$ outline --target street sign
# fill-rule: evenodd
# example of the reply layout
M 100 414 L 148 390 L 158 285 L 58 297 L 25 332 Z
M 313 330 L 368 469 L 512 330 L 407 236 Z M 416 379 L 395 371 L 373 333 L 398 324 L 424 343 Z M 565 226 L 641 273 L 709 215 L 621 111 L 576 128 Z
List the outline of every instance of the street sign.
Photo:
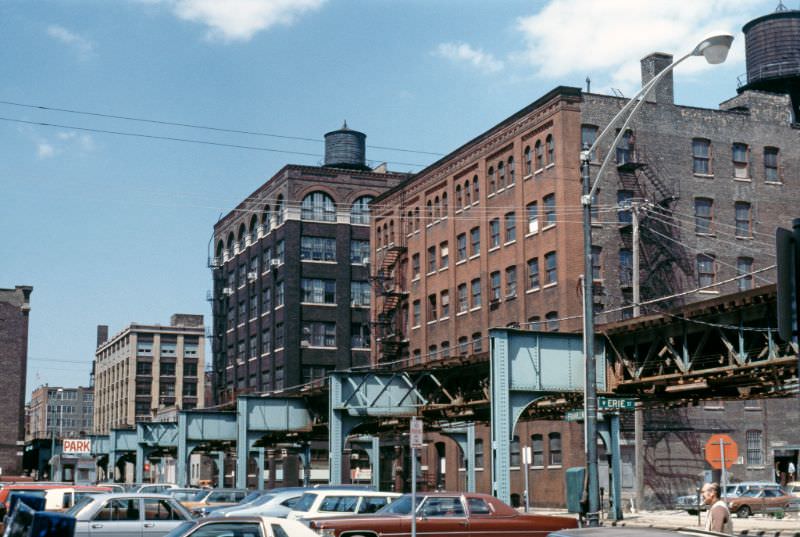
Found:
M 523 464 L 529 465 L 532 464 L 532 448 L 529 446 L 525 446 L 522 453 L 523 457 Z
M 634 410 L 636 400 L 629 398 L 618 398 L 598 397 L 598 410 Z
M 572 422 L 583 421 L 585 417 L 583 410 L 571 410 L 566 412 L 565 417 L 565 421 Z
M 738 457 L 738 447 L 735 441 L 729 435 L 723 434 L 713 434 L 705 444 L 705 457 L 707 462 L 715 469 L 721 469 L 724 460 L 725 469 L 729 469 Z
M 91 440 L 87 439 L 63 439 L 62 450 L 64 455 L 83 454 L 91 453 Z
M 421 448 L 423 445 L 423 422 L 412 416 L 410 424 L 410 448 Z

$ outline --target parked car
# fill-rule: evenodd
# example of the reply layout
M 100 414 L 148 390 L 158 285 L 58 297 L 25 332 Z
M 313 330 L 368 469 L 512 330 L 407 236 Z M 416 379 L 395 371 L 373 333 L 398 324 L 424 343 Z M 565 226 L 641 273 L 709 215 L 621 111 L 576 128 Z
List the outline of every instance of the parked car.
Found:
M 191 514 L 174 498 L 161 494 L 137 493 L 110 493 L 84 497 L 64 514 L 74 517 L 76 521 L 74 537 L 161 537 L 186 521 L 191 520 Z
M 792 496 L 800 497 L 800 481 L 793 481 L 795 482 L 790 482 L 784 487 L 787 493 L 794 495 Z
M 746 491 L 754 489 L 771 488 L 769 489 L 780 490 L 780 485 L 774 482 L 762 481 L 747 481 L 743 482 L 727 484 L 723 496 L 726 499 L 737 497 Z M 676 498 L 674 505 L 675 509 L 680 509 L 685 510 L 691 515 L 696 515 L 698 511 L 705 510 L 707 506 L 702 503 L 702 498 L 700 498 L 698 488 L 698 494 L 686 495 Z
M 267 516 L 272 517 L 285 518 L 307 489 L 300 487 L 293 488 L 276 489 L 268 491 L 253 501 L 246 504 L 239 504 L 231 506 L 221 507 L 210 512 L 208 516 L 215 517 L 260 516 Z
M 221 509 L 242 507 L 248 505 L 256 500 L 266 494 L 266 490 L 256 490 L 248 493 L 239 502 L 232 504 L 224 504 L 204 506 L 198 509 L 197 513 L 193 513 L 196 515 L 203 516 L 208 516 Z
M 547 537 L 723 537 L 727 535 L 720 533 L 697 529 L 686 528 L 672 529 L 667 529 L 650 527 L 612 526 L 607 526 L 603 527 L 571 529 L 560 530 L 549 533 Z
M 205 518 L 183 523 L 167 534 L 167 537 L 212 537 L 235 536 L 260 537 L 319 537 L 314 532 L 298 522 L 279 518 L 252 516 L 221 518 Z
M 103 482 L 99 482 L 97 486 L 110 488 L 111 492 L 124 492 L 128 491 L 124 484 L 119 483 Z
M 45 510 L 52 511 L 63 511 L 70 508 L 78 501 L 85 496 L 89 495 L 109 493 L 113 491 L 109 487 L 89 486 L 79 486 L 70 487 L 57 487 L 48 489 L 44 491 L 45 505 Z
M 169 490 L 179 488 L 177 484 L 167 483 L 150 483 L 146 484 L 143 484 L 136 489 L 135 492 L 148 493 L 164 493 Z
M 245 489 L 223 489 L 205 489 L 197 493 L 195 497 L 189 500 L 181 502 L 184 506 L 197 516 L 205 516 L 204 508 L 217 505 L 232 505 L 241 501 L 249 492 Z
M 777 512 L 796 511 L 800 510 L 800 499 L 780 489 L 768 488 L 754 488 L 744 492 L 739 496 L 728 500 L 729 509 L 732 513 L 736 513 L 737 517 L 746 518 L 753 514 L 760 513 L 770 513 Z
M 356 515 L 372 514 L 391 503 L 393 499 L 400 497 L 401 493 L 379 492 L 369 490 L 337 489 L 316 489 L 312 491 L 306 491 L 294 505 L 292 509 L 287 515 L 287 519 L 308 521 L 312 519 L 324 517 L 340 517 Z
M 165 494 L 172 496 L 181 502 L 186 501 L 190 501 L 194 497 L 198 495 L 203 489 L 197 488 L 173 488 L 168 490 L 164 491 Z
M 578 524 L 577 518 L 567 517 L 523 514 L 490 495 L 475 493 L 441 493 L 420 493 L 417 498 L 416 525 L 418 533 L 427 537 L 462 537 L 466 534 L 513 535 L 517 537 L 541 537 L 550 532 L 566 528 L 576 528 Z M 375 537 L 386 534 L 406 534 L 410 533 L 411 495 L 404 495 L 373 515 L 311 520 L 309 526 L 323 537 Z

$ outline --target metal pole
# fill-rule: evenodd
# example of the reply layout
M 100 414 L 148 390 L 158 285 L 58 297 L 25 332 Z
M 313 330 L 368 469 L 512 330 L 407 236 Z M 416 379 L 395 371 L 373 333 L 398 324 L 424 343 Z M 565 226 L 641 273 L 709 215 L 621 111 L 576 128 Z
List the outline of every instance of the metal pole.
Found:
M 639 232 L 639 217 L 638 210 L 639 206 L 636 203 L 631 206 L 632 218 L 632 273 L 633 309 L 633 316 L 637 318 L 640 314 L 640 275 L 639 271 L 640 263 Z
M 416 537 L 417 533 L 416 532 L 416 448 L 411 447 L 411 511 L 411 537 Z
M 641 402 L 637 402 L 634 411 L 635 457 L 635 467 L 636 478 L 635 501 L 637 510 L 641 510 L 644 496 L 644 444 L 643 431 L 644 423 L 643 408 Z M 632 219 L 632 276 L 633 298 L 633 318 L 638 317 L 640 313 L 640 287 L 639 258 L 640 254 L 639 247 L 639 222 L 638 205 L 634 203 L 631 207 Z
M 591 213 L 590 157 L 589 147 L 585 144 L 583 155 L 582 170 L 583 192 L 582 200 L 583 212 L 584 260 L 583 295 L 584 312 L 583 321 L 585 360 L 585 378 L 584 395 L 586 414 L 585 418 L 586 428 L 586 454 L 588 501 L 587 523 L 589 527 L 599 527 L 599 483 L 597 453 L 597 419 L 596 368 L 594 350 L 594 338 L 592 258 Z
M 726 485 L 726 469 L 724 447 L 724 442 L 721 437 L 719 443 L 720 447 L 721 469 L 721 480 L 720 484 L 721 488 L 721 499 L 725 500 L 724 499 L 726 495 L 725 493 Z
M 528 514 L 530 506 L 529 495 L 529 462 L 530 447 L 526 447 L 524 452 L 525 456 L 524 463 L 524 495 L 525 497 L 524 512 Z

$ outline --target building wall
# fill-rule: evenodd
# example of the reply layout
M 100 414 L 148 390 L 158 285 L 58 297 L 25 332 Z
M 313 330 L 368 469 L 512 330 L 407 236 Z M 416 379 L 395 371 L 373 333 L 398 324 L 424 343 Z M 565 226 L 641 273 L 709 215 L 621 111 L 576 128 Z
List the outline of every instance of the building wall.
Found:
M 0 468 L 3 474 L 13 475 L 21 473 L 23 445 L 17 445 L 24 440 L 24 416 L 28 337 L 28 329 L 30 305 L 29 299 L 33 288 L 29 286 L 16 286 L 15 289 L 0 289 L 0 361 L 3 365 L 3 374 L 0 383 L 0 404 L 4 410 L 4 416 L 0 423 Z
M 139 421 L 150 421 L 159 408 L 173 406 L 188 409 L 203 407 L 205 403 L 205 357 L 205 332 L 201 315 L 175 315 L 170 326 L 132 324 L 108 341 L 100 343 L 95 355 L 95 382 L 96 400 L 94 420 L 96 434 L 107 434 L 111 428 L 132 427 Z
M 72 438 L 91 434 L 93 430 L 94 389 L 90 387 L 67 388 L 52 386 L 41 386 L 32 392 L 29 411 L 30 421 L 29 436 L 26 440 L 54 438 Z
M 323 378 L 327 371 L 368 364 L 368 343 L 355 351 L 351 345 L 351 332 L 357 324 L 369 330 L 369 307 L 352 304 L 351 285 L 353 281 L 369 285 L 369 270 L 360 255 L 356 260 L 351 254 L 351 240 L 369 241 L 368 218 L 363 224 L 351 222 L 351 207 L 362 196 L 376 196 L 405 177 L 400 174 L 288 165 L 215 225 L 215 257 L 211 262 L 214 279 L 213 304 L 214 321 L 213 361 L 216 402 L 230 402 L 240 393 L 278 390 Z M 303 278 L 335 280 L 335 300 L 327 304 L 303 303 L 301 286 Z M 302 216 L 300 205 L 303 199 L 314 192 L 324 192 L 336 204 L 331 222 Z M 331 239 L 335 242 L 335 259 L 301 260 L 301 244 L 303 236 Z M 335 341 L 313 341 L 302 332 L 308 322 L 335 323 Z M 284 304 L 278 304 L 279 291 L 282 287 Z M 265 293 L 269 293 L 269 302 L 265 302 Z M 284 255 L 278 260 L 280 247 Z

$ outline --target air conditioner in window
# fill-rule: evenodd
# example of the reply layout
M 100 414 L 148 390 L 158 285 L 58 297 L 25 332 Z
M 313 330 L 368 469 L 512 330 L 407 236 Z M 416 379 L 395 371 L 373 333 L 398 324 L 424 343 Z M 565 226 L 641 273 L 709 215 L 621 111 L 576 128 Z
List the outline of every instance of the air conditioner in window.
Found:
M 280 259 L 278 258 L 272 258 L 270 261 L 270 265 L 273 267 L 278 267 L 280 264 Z
M 301 341 L 300 343 L 300 347 L 302 348 L 306 348 L 310 347 L 310 343 L 307 341 Z
M 370 261 L 370 258 L 368 257 L 363 257 L 361 260 L 361 264 L 364 265 L 368 265 Z
M 251 271 L 247 273 L 247 278 L 249 282 L 253 282 L 257 280 L 258 278 L 258 273 L 255 271 Z
M 229 296 L 233 294 L 233 289 L 229 287 L 225 287 L 222 291 L 223 295 Z

